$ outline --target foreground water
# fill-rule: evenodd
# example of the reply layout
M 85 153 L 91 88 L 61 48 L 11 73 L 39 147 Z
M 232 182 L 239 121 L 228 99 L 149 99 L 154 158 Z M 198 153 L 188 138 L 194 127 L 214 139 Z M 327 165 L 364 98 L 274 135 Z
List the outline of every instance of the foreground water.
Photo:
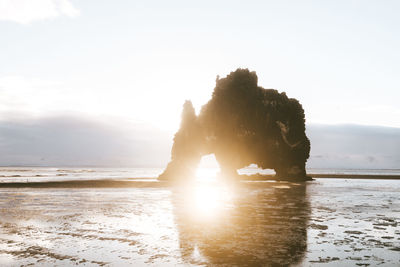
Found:
M 400 180 L 317 179 L 303 184 L 279 182 L 244 182 L 228 184 L 213 180 L 186 184 L 178 186 L 154 181 L 135 187 L 135 180 L 129 188 L 0 188 L 0 266 L 34 265 L 39 266 L 68 266 L 76 264 L 91 266 L 120 266 L 211 265 L 232 266 L 237 265 L 262 266 L 311 266 L 400 266 Z M 114 178 L 132 178 L 128 175 Z

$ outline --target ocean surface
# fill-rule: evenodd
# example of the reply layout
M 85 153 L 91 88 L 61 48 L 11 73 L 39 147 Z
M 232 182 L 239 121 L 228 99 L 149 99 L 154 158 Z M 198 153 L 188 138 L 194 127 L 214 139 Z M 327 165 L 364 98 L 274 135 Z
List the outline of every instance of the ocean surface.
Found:
M 302 183 L 266 181 L 247 181 L 228 183 L 211 178 L 217 173 L 215 169 L 199 169 L 197 180 L 180 185 L 159 182 L 154 179 L 163 169 L 63 168 L 18 168 L 0 168 L 1 182 L 112 179 L 126 179 L 132 182 L 132 186 L 116 188 L 83 188 L 43 187 L 0 188 L 0 266 L 254 266 L 400 266 L 400 180 L 335 179 L 325 178 Z M 399 174 L 399 170 L 308 170 L 309 173 L 362 174 Z M 243 173 L 255 171 L 246 169 Z
M 0 182 L 29 182 L 52 181 L 85 180 L 110 179 L 153 179 L 163 172 L 163 168 L 89 168 L 55 167 L 0 167 Z M 400 169 L 307 169 L 307 173 L 312 174 L 346 174 L 351 175 L 355 174 L 368 175 L 400 175 Z M 217 168 L 200 168 L 196 176 L 200 179 L 211 179 L 215 178 L 220 169 Z M 238 171 L 241 174 L 253 174 L 258 172 L 264 174 L 274 174 L 274 170 L 262 170 L 254 168 L 245 168 Z

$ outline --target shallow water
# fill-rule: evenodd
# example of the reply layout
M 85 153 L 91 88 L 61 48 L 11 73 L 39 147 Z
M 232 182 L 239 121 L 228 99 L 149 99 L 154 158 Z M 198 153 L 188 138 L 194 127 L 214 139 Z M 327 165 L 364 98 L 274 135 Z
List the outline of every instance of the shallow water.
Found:
M 65 167 L 60 168 L 52 167 L 0 167 L 0 182 L 31 182 L 54 181 L 84 180 L 109 179 L 143 178 L 153 178 L 158 176 L 163 170 L 163 168 L 87 168 Z
M 122 179 L 141 178 L 145 180 L 153 179 L 163 172 L 164 168 L 93 168 L 85 167 L 87 168 L 65 167 L 60 168 L 54 167 L 0 167 L 0 183 L 19 182 L 32 182 L 55 181 L 84 180 L 113 179 Z M 307 174 L 327 174 L 362 175 L 396 175 L 400 176 L 400 169 L 381 169 L 377 170 L 373 169 L 307 169 Z M 220 168 L 214 167 L 201 167 L 200 165 L 196 176 L 202 180 L 214 180 Z M 251 175 L 258 172 L 262 174 L 274 174 L 274 170 L 268 169 L 262 170 L 257 168 L 249 167 L 238 170 L 239 174 Z
M 282 266 L 292 265 L 307 266 L 400 266 L 400 180 L 369 180 L 317 179 L 303 184 L 279 182 L 243 182 L 232 184 L 213 182 L 199 182 L 178 186 L 149 186 L 145 188 L 113 188 L 73 189 L 35 188 L 0 189 L 0 266 L 34 265 L 39 266 L 59 265 L 142 266 L 178 265 L 265 266 L 273 265 Z

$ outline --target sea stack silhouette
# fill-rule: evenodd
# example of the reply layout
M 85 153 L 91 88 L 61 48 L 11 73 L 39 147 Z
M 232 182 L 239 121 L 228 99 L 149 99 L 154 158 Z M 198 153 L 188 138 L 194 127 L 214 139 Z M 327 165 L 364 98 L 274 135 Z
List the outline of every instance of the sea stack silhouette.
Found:
M 252 164 L 256 164 L 263 169 L 274 169 L 278 180 L 303 181 L 308 180 L 305 169 L 306 162 L 309 157 L 310 147 L 310 142 L 305 133 L 305 117 L 303 108 L 299 101 L 293 98 L 288 98 L 285 92 L 279 92 L 274 89 L 264 89 L 258 85 L 258 78 L 255 72 L 240 68 L 221 79 L 217 76 L 216 85 L 211 98 L 201 109 L 197 117 L 191 101 L 184 102 L 180 128 L 175 135 L 171 155 L 171 160 L 164 171 L 159 177 L 160 180 L 183 180 L 193 178 L 202 156 L 214 153 L 221 170 L 221 176 L 228 179 L 238 178 L 237 170 Z

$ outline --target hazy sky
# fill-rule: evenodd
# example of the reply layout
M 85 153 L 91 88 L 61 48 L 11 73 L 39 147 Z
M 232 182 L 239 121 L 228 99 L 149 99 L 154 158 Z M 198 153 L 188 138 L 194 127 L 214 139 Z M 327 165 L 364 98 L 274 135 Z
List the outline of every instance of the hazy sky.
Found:
M 305 109 L 307 122 L 332 123 L 353 123 L 400 127 L 400 33 L 400 1 L 205 1 L 148 1 L 50 0 L 0 0 L 0 120 L 39 118 L 49 116 L 82 115 L 100 120 L 118 118 L 149 123 L 173 133 L 178 127 L 182 105 L 185 99 L 191 99 L 197 109 L 209 99 L 215 84 L 216 75 L 224 76 L 238 67 L 245 67 L 257 72 L 260 86 L 286 91 L 288 95 L 299 99 Z

